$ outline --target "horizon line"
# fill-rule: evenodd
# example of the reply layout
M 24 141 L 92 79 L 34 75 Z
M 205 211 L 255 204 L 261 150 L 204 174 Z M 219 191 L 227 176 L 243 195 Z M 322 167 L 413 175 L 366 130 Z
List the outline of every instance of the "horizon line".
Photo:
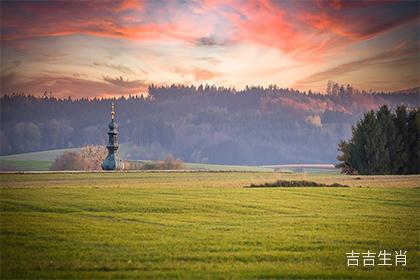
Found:
M 161 84 L 155 85 L 153 83 L 147 86 L 148 90 L 149 91 L 135 94 L 129 93 L 128 94 L 112 95 L 105 94 L 100 96 L 80 97 L 72 97 L 72 95 L 68 95 L 67 97 L 55 95 L 50 91 L 37 94 L 21 92 L 19 93 L 16 92 L 4 94 L 0 92 L 0 99 L 7 97 L 21 96 L 26 97 L 33 97 L 38 99 L 51 98 L 61 100 L 93 100 L 97 99 L 102 100 L 116 100 L 126 98 L 149 98 L 150 93 L 149 92 L 152 87 L 159 89 L 165 88 L 168 89 L 172 87 L 187 88 L 192 88 L 197 91 L 203 86 L 203 91 L 207 91 L 209 89 L 217 89 L 228 90 L 233 93 L 242 93 L 253 89 L 272 90 L 276 91 L 283 90 L 290 91 L 306 95 L 322 95 L 326 96 L 335 94 L 329 94 L 326 89 L 322 92 L 310 89 L 306 91 L 301 90 L 290 87 L 280 87 L 274 83 L 267 86 L 255 85 L 247 85 L 241 89 L 238 89 L 234 86 L 219 86 L 215 84 L 202 84 L 196 85 L 192 84 L 188 85 L 178 83 L 168 84 Z M 391 91 L 386 91 L 382 90 L 380 91 L 369 89 L 370 90 L 356 88 L 349 84 L 340 84 L 332 81 L 332 82 L 345 89 L 349 87 L 357 94 L 395 94 L 420 93 L 420 86 L 411 88 L 408 88 Z

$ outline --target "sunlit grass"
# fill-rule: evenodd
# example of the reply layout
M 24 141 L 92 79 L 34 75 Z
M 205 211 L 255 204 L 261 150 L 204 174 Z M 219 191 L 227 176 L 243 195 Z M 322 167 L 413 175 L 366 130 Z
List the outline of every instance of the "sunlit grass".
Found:
M 184 278 L 222 278 L 365 279 L 418 279 L 419 205 L 419 188 L 299 188 L 249 189 L 241 186 L 274 180 L 285 174 L 256 172 L 252 173 L 110 173 L 1 175 L 0 211 L 0 249 L 2 278 Z M 404 249 L 408 251 L 408 267 L 347 268 L 345 253 L 353 250 L 361 252 Z

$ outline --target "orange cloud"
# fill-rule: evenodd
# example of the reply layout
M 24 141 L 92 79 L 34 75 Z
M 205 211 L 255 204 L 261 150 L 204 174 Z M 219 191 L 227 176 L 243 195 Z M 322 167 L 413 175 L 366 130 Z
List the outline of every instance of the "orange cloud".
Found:
M 292 52 L 301 47 L 304 41 L 300 34 L 290 23 L 285 20 L 284 12 L 274 5 L 269 1 L 250 1 L 243 5 L 238 5 L 236 8 L 238 13 L 232 13 L 228 15 L 231 21 L 236 28 L 237 29 L 236 40 L 241 41 L 247 41 L 256 42 L 265 45 L 278 48 L 287 53 Z
M 183 77 L 185 77 L 189 75 L 193 76 L 194 80 L 197 81 L 205 81 L 213 79 L 213 78 L 221 76 L 221 74 L 217 72 L 212 71 L 205 69 L 199 68 L 187 69 L 179 67 L 172 68 L 175 73 L 179 74 Z
M 225 12 L 225 15 L 235 28 L 230 39 L 234 42 L 242 42 L 255 43 L 272 48 L 278 49 L 284 53 L 305 61 L 314 61 L 331 49 L 336 48 L 348 43 L 348 40 L 324 34 L 320 34 L 319 30 L 297 21 L 300 17 L 300 12 L 292 17 L 287 9 L 271 1 L 265 0 L 255 0 L 253 1 L 239 2 L 233 11 Z
M 203 81 L 212 79 L 221 75 L 218 73 L 204 69 L 195 68 L 193 71 L 193 74 L 196 81 Z
M 137 10 L 137 11 L 145 9 L 144 8 L 145 3 L 144 1 L 134 0 L 123 0 L 115 7 L 115 11 L 117 12 L 129 10 Z

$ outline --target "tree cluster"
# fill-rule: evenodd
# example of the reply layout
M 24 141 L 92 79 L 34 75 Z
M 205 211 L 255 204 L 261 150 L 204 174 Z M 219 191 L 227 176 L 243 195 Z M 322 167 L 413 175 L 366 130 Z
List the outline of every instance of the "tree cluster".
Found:
M 363 117 L 352 129 L 352 138 L 348 141 L 340 141 L 338 150 L 342 152 L 337 158 L 341 163 L 336 166 L 341 168 L 342 173 L 349 174 L 416 174 L 420 173 L 420 109 L 415 109 L 409 110 L 404 106 L 398 106 L 395 111 L 392 111 L 385 105 L 375 112 L 373 111 L 366 112 Z

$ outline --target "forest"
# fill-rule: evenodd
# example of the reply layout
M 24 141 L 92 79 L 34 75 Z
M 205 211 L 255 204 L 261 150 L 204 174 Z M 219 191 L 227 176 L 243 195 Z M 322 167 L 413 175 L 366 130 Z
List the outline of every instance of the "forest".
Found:
M 120 143 L 128 143 L 129 148 L 124 155 L 126 160 L 143 159 L 165 159 L 169 154 L 186 162 L 254 165 L 259 164 L 304 163 L 336 163 L 338 143 L 342 140 L 350 139 L 353 125 L 368 111 L 377 109 L 383 105 L 393 109 L 403 104 L 409 109 L 419 107 L 419 89 L 390 93 L 358 90 L 349 85 L 345 86 L 329 81 L 325 94 L 313 92 L 303 92 L 288 88 L 249 86 L 242 90 L 207 85 L 193 86 L 178 85 L 160 86 L 151 85 L 147 96 L 132 96 L 109 99 L 62 99 L 47 95 L 40 97 L 24 94 L 1 94 L 1 108 L 0 155 L 55 149 L 78 147 L 93 144 L 105 144 L 107 140 L 107 125 L 110 120 L 111 103 L 114 102 L 116 107 L 116 120 L 119 125 Z

